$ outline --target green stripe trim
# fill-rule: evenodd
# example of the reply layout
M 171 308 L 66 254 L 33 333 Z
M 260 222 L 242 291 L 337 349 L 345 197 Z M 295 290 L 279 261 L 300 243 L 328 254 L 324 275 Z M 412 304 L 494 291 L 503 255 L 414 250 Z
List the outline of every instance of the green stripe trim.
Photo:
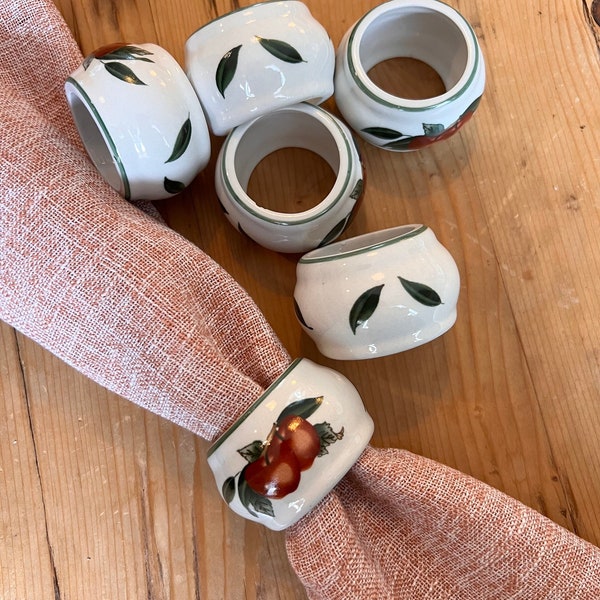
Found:
M 239 427 L 258 406 L 275 390 L 279 383 L 285 379 L 293 369 L 295 369 L 298 364 L 302 359 L 300 358 L 294 360 L 288 367 L 269 387 L 235 422 L 228 430 L 211 445 L 207 452 L 207 458 L 211 456 Z
M 380 7 L 375 7 L 368 12 L 357 22 L 352 31 L 348 40 L 346 53 L 348 66 L 350 74 L 356 84 L 365 94 L 378 103 L 387 107 L 407 112 L 419 112 L 428 111 L 445 105 L 455 100 L 464 93 L 466 89 L 470 86 L 478 70 L 480 59 L 480 54 L 478 42 L 474 32 L 467 20 L 459 13 L 455 11 L 457 15 L 466 26 L 472 38 L 475 51 L 475 61 L 469 78 L 461 88 L 454 94 L 450 97 L 440 102 L 424 107 L 408 107 L 390 102 L 374 94 L 363 82 L 357 75 L 355 64 L 353 60 L 351 51 L 355 35 L 360 25 L 368 15 Z M 444 3 L 439 3 L 449 6 Z
M 349 160 L 344 182 L 340 192 L 327 208 L 314 215 L 292 222 L 280 220 L 266 216 L 253 209 L 252 206 L 244 202 L 234 190 L 228 177 L 225 164 L 225 160 L 229 152 L 229 147 L 231 136 L 228 136 L 224 144 L 224 149 L 221 158 L 221 174 L 222 180 L 232 200 L 244 210 L 264 222 L 282 226 L 287 226 L 291 227 L 311 222 L 327 213 L 345 197 L 351 193 L 348 183 L 351 175 L 354 156 L 347 136 L 336 121 L 323 109 L 316 105 L 308 104 L 324 114 L 329 121 L 335 126 L 344 140 L 344 142 Z M 303 214 L 301 213 L 279 213 L 276 211 L 267 211 L 276 214 L 285 214 L 291 217 Z M 284 111 L 293 107 L 287 107 L 279 110 Z M 339 171 L 336 175 L 336 181 L 339 176 Z
M 362 254 L 385 247 L 392 245 L 402 240 L 417 236 L 429 228 L 424 225 L 422 225 L 409 232 L 395 236 L 389 239 L 360 248 L 353 250 L 344 251 L 334 254 L 330 254 L 323 256 L 309 256 L 312 254 L 319 254 L 335 245 L 341 245 L 345 242 L 339 242 L 310 252 L 299 259 L 299 263 L 306 264 L 324 262 L 328 262 Z
M 70 76 L 66 80 L 77 89 L 85 103 L 89 111 L 94 115 L 96 122 L 100 129 L 104 139 L 108 146 L 114 163 L 118 171 L 124 187 L 124 197 L 129 200 L 131 196 L 130 186 L 127 175 L 116 146 L 108 129 L 88 94 L 78 82 Z

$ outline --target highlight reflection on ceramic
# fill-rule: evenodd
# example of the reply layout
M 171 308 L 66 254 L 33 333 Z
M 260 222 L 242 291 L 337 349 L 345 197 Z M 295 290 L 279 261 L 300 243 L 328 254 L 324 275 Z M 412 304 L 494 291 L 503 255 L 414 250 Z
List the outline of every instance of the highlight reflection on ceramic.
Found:
M 153 44 L 114 44 L 98 49 L 87 57 L 65 82 L 65 93 L 77 127 L 90 158 L 104 179 L 125 198 L 150 200 L 167 198 L 182 191 L 207 164 L 210 156 L 210 141 L 207 124 L 198 99 L 184 72 L 172 56 L 163 49 Z
M 306 359 L 296 359 L 288 368 L 208 451 L 208 461 L 222 496 L 232 510 L 247 519 L 259 522 L 274 530 L 280 530 L 290 526 L 311 510 L 338 482 L 357 460 L 371 439 L 374 425 L 353 385 L 340 373 Z
M 222 209 L 230 223 L 243 234 L 265 247 L 278 252 L 295 253 L 305 252 L 336 240 L 346 228 L 359 205 L 363 194 L 364 175 L 360 156 L 351 132 L 343 122 L 321 107 L 306 103 L 273 111 L 234 129 L 227 137 L 221 148 L 217 162 L 215 185 Z M 301 148 L 315 152 L 325 160 L 337 176 L 333 186 L 325 198 L 315 206 L 300 212 L 284 212 L 267 209 L 250 197 L 246 192 L 252 172 L 263 158 L 274 151 L 288 147 Z
M 327 32 L 312 16 L 305 4 L 296 0 L 278 2 L 263 2 L 233 11 L 206 24 L 190 36 L 185 45 L 185 58 L 186 70 L 205 110 L 210 128 L 217 135 L 224 135 L 234 127 L 273 110 L 306 101 L 318 104 L 333 95 L 333 78 L 335 51 Z
M 470 120 L 478 106 L 485 87 L 485 64 L 478 41 L 472 28 L 462 15 L 453 8 L 437 0 L 391 0 L 376 7 L 364 15 L 344 36 L 337 51 L 335 79 L 335 97 L 338 108 L 351 127 L 369 143 L 389 151 L 406 151 L 417 150 L 450 137 Z M 447 90 L 442 95 L 424 99 L 409 99 L 396 96 L 383 90 L 370 79 L 368 72 L 376 65 L 386 60 L 399 57 L 408 57 L 422 61 L 434 69 L 440 76 Z
M 343 360 L 374 358 L 408 350 L 430 341 L 443 334 L 454 324 L 457 315 L 456 308 L 460 285 L 458 269 L 451 255 L 439 242 L 431 229 L 421 225 L 408 225 L 362 235 L 332 244 L 305 254 L 298 263 L 294 300 L 297 317 L 307 334 L 313 339 L 321 353 L 328 357 Z

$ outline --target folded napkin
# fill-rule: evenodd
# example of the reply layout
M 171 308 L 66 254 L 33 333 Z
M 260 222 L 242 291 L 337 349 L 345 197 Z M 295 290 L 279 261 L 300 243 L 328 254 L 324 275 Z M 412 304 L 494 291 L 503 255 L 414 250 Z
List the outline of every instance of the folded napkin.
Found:
M 0 318 L 106 388 L 212 441 L 223 432 L 290 363 L 289 356 L 252 300 L 218 264 L 160 221 L 150 205 L 128 203 L 102 181 L 85 154 L 63 96 L 63 81 L 83 58 L 60 15 L 50 0 L 17 0 L 0 4 Z M 285 533 L 289 558 L 311 598 L 353 599 L 420 598 L 508 599 L 513 598 L 600 598 L 600 550 L 495 489 L 444 466 L 402 450 L 368 448 L 353 469 L 315 509 Z

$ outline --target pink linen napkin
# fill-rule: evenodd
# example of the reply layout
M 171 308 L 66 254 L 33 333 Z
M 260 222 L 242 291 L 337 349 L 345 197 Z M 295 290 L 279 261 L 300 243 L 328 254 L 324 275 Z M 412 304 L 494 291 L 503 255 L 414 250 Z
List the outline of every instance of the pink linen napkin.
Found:
M 290 363 L 289 356 L 252 300 L 218 264 L 159 220 L 150 205 L 133 206 L 106 185 L 87 159 L 63 96 L 63 81 L 83 58 L 60 15 L 50 0 L 19 0 L 0 4 L 0 318 L 103 386 L 211 441 L 221 434 Z M 401 450 L 368 448 L 356 465 L 315 510 L 286 532 L 287 555 L 312 599 L 445 598 L 483 599 L 600 598 L 600 550 L 511 498 L 478 481 L 432 461 Z

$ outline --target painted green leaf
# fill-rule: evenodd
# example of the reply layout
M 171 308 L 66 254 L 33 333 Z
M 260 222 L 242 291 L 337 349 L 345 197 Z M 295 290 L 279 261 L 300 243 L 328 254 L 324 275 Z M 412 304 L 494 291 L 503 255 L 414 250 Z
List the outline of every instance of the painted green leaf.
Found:
M 171 194 L 175 194 L 179 193 L 185 189 L 185 184 L 181 182 L 168 179 L 169 178 L 165 177 L 163 182 L 164 188 L 167 192 Z
M 407 136 L 401 139 L 386 143 L 383 147 L 384 148 L 392 150 L 397 150 L 401 151 L 404 150 L 408 150 L 411 142 L 414 138 L 414 136 Z
M 320 450 L 318 456 L 322 456 L 329 453 L 327 449 L 330 445 L 342 439 L 344 435 L 344 427 L 340 431 L 336 433 L 328 422 L 324 422 L 313 425 L 320 439 Z
M 355 135 L 352 135 L 352 139 L 361 163 L 362 164 L 363 163 L 362 156 L 362 152 Z
M 349 197 L 355 200 L 356 200 L 360 198 L 363 192 L 364 187 L 364 183 L 363 179 L 359 179 Z
M 429 137 L 433 137 L 437 136 L 441 134 L 446 130 L 443 124 L 433 124 L 423 123 L 424 134 Z
M 132 45 L 126 45 L 120 46 L 113 44 L 112 45 L 100 48 L 87 56 L 83 62 L 83 67 L 85 71 L 94 59 L 99 59 L 101 62 L 123 60 L 138 60 L 153 63 L 154 61 L 145 57 L 153 54 L 152 52 Z
M 355 302 L 350 312 L 349 319 L 350 326 L 355 336 L 357 328 L 365 323 L 373 314 L 378 305 L 382 289 L 384 284 L 373 287 L 361 294 Z
M 172 162 L 181 157 L 188 147 L 192 133 L 192 125 L 189 116 L 182 126 L 177 136 L 173 150 L 169 158 L 164 163 Z
M 130 84 L 141 85 L 147 85 L 142 81 L 140 80 L 130 68 L 123 64 L 119 62 L 107 62 L 103 64 L 107 70 L 110 74 L 123 81 Z
M 249 463 L 253 462 L 259 458 L 264 446 L 263 442 L 259 440 L 256 440 L 242 448 L 236 451 Z
M 244 473 L 245 469 L 243 469 L 239 477 L 238 486 L 238 492 L 241 504 L 255 517 L 258 517 L 257 513 L 259 513 L 274 517 L 274 513 L 271 501 L 267 498 L 257 493 L 247 484 Z
M 263 48 L 264 48 L 275 57 L 283 61 L 290 63 L 296 63 L 305 62 L 302 57 L 295 48 L 286 42 L 280 40 L 263 38 L 259 36 L 255 36 Z
M 220 199 L 217 199 L 217 200 L 222 211 L 225 215 L 228 215 L 229 213 Z
M 133 45 L 127 45 L 123 47 L 126 51 L 135 56 L 149 56 L 154 54 L 150 51 Z
M 426 306 L 433 307 L 440 305 L 442 302 L 440 297 L 437 292 L 425 284 L 420 283 L 407 280 L 399 276 L 398 278 L 402 284 L 404 288 L 413 299 Z
M 306 328 L 310 330 L 314 329 L 308 325 L 305 320 L 302 314 L 299 306 L 295 298 L 294 297 L 293 303 L 294 301 L 294 308 L 296 316 L 299 322 Z
M 153 63 L 154 61 L 146 57 L 153 54 L 153 53 L 141 48 L 134 46 L 126 45 L 105 54 L 100 57 L 103 60 L 138 60 Z
M 225 97 L 225 90 L 231 82 L 235 74 L 237 67 L 239 52 L 241 48 L 240 44 L 224 54 L 218 64 L 215 77 L 217 88 L 223 97 Z
M 93 53 L 85 57 L 83 63 L 82 67 L 83 65 L 84 70 L 86 70 L 94 59 L 95 57 Z
M 336 224 L 320 243 L 318 247 L 322 247 L 328 244 L 334 240 L 342 234 L 345 229 L 351 217 L 352 213 L 349 213 L 346 217 Z
M 222 493 L 223 497 L 227 504 L 230 504 L 233 499 L 235 495 L 235 477 L 229 477 L 224 481 L 222 488 Z
M 365 133 L 381 139 L 393 140 L 404 136 L 402 133 L 395 130 L 383 127 L 369 127 L 361 130 Z
M 463 116 L 469 113 L 475 112 L 475 111 L 480 103 L 482 96 L 480 96 L 473 101 L 465 111 L 463 114 Z
M 306 419 L 312 415 L 319 407 L 323 401 L 323 396 L 306 398 L 291 403 L 282 410 L 277 419 L 277 424 L 289 415 L 296 415 Z

